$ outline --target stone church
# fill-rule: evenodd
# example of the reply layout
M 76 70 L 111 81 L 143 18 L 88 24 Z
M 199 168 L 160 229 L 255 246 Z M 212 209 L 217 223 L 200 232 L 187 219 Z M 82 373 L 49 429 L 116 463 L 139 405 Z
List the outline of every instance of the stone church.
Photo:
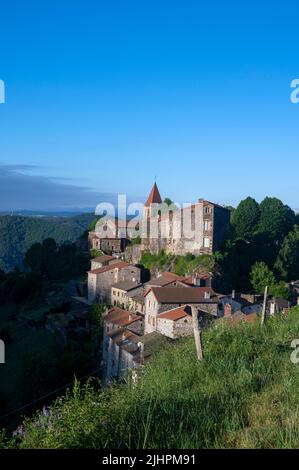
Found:
M 222 248 L 230 226 L 230 211 L 222 206 L 215 204 L 203 199 L 199 199 L 197 203 L 181 208 L 175 205 L 169 206 L 163 202 L 157 184 L 155 183 L 147 200 L 144 207 L 142 230 L 142 243 L 141 250 L 156 253 L 162 250 L 169 254 L 183 255 L 190 253 L 195 255 L 208 254 L 212 254 Z

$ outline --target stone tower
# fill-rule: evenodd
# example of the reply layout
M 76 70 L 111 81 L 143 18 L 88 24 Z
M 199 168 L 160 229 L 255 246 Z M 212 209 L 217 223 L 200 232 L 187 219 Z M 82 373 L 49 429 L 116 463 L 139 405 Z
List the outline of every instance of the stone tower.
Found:
M 150 231 L 151 223 L 156 219 L 158 224 L 160 204 L 162 204 L 162 200 L 156 181 L 144 206 L 143 216 L 142 231 L 142 249 L 152 251 L 159 251 L 158 243 L 158 239 L 151 240 Z
M 162 199 L 158 188 L 156 182 L 155 182 L 150 194 L 144 206 L 144 218 L 148 218 L 153 216 L 157 207 L 157 204 L 161 204 L 162 203 Z

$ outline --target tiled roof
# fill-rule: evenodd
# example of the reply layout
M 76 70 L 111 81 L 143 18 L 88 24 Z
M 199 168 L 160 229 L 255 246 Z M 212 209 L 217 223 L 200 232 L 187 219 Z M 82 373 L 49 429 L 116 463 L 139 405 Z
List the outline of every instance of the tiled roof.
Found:
M 138 338 L 134 333 L 124 328 L 121 328 L 112 332 L 108 335 L 113 341 L 115 344 L 120 345 L 125 342 L 129 340 L 131 341 L 134 340 L 136 341 Z
M 122 290 L 128 292 L 142 287 L 142 284 L 130 281 L 121 281 L 111 287 L 117 289 Z
M 168 272 L 163 272 L 159 277 L 155 278 L 154 278 L 146 284 L 150 286 L 165 287 L 170 284 L 176 281 L 185 281 L 187 278 L 178 275 L 174 273 Z
M 163 313 L 158 316 L 159 319 L 163 319 L 167 320 L 176 321 L 189 316 L 192 315 L 192 310 L 190 306 L 183 306 L 185 307 L 180 307 Z
M 145 207 L 150 207 L 151 204 L 160 204 L 162 203 L 162 199 L 158 188 L 156 183 L 155 183 L 148 198 L 148 199 L 145 204 Z
M 283 298 L 276 298 L 270 301 L 269 300 L 269 304 L 271 303 L 275 303 L 279 309 L 285 309 L 290 308 L 291 304 L 289 301 Z
M 142 317 L 131 312 L 121 309 L 117 307 L 115 307 L 110 310 L 109 310 L 108 314 L 104 316 L 104 321 L 107 323 L 111 323 L 119 326 L 120 327 L 129 325 L 134 322 L 138 320 L 142 319 Z
M 218 298 L 216 293 L 211 288 L 205 287 L 196 287 L 192 288 L 178 287 L 154 287 L 144 295 L 146 296 L 152 291 L 158 302 L 162 304 L 181 304 L 204 303 L 218 303 Z M 210 298 L 205 298 L 205 293 L 210 294 Z
M 100 274 L 116 269 L 122 269 L 126 268 L 130 266 L 129 263 L 128 263 L 121 261 L 114 264 L 113 264 L 89 271 L 90 274 Z

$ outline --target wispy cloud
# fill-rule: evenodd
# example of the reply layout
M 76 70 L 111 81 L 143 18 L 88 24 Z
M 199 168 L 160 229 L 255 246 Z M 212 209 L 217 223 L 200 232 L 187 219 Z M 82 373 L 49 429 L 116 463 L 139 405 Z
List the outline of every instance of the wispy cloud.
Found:
M 79 186 L 68 183 L 63 183 L 63 181 L 72 181 L 67 178 L 56 178 L 34 175 L 30 174 L 30 172 L 38 170 L 37 166 L 19 164 L 21 165 L 0 164 L 0 211 L 23 210 L 61 210 L 77 208 L 95 208 L 97 204 L 103 201 L 108 202 L 115 202 L 116 198 L 116 194 L 108 193 L 96 192 L 85 186 Z

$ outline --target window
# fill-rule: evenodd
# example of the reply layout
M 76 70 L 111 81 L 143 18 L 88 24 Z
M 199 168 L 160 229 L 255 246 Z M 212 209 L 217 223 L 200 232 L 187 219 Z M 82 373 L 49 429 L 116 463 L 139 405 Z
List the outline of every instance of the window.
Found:
M 210 214 L 210 207 L 205 207 L 204 211 L 206 215 L 207 214 Z
M 207 220 L 205 220 L 204 223 L 204 229 L 205 231 L 209 231 L 210 229 L 210 222 Z
M 210 246 L 210 239 L 208 238 L 204 238 L 204 248 L 209 248 Z

